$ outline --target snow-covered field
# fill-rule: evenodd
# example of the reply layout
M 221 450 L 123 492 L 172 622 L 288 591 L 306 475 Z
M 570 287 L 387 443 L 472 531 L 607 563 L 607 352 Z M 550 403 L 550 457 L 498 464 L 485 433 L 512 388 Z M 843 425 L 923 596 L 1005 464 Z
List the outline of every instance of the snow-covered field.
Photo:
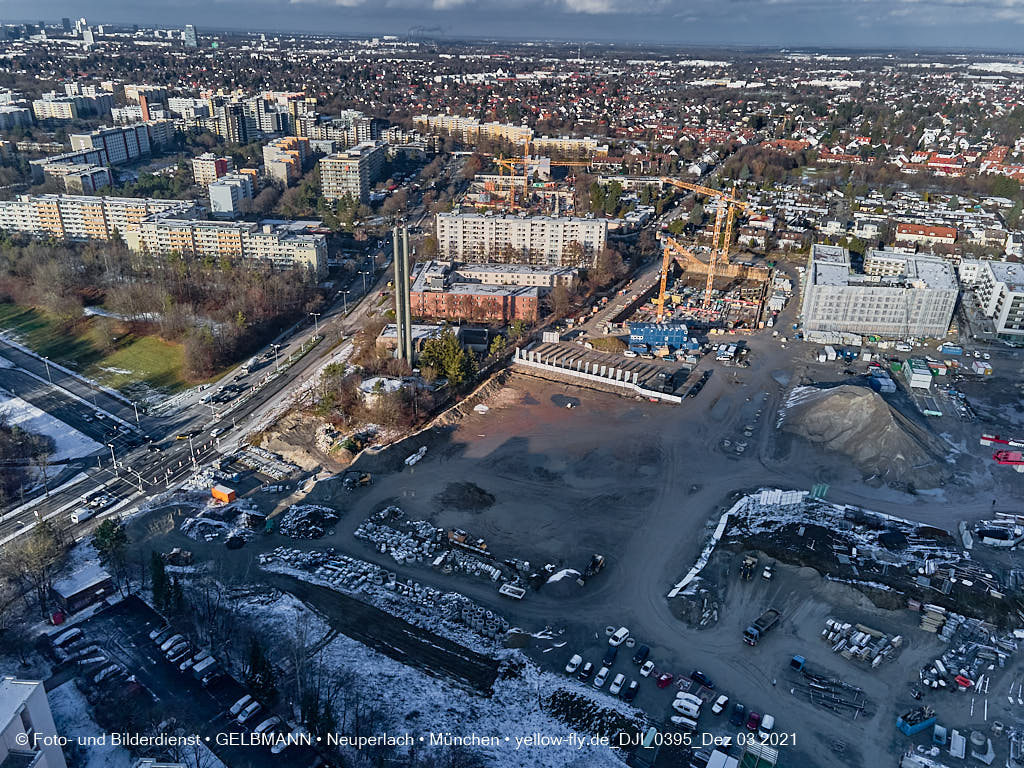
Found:
M 475 694 L 396 661 L 341 634 L 323 648 L 323 659 L 329 669 L 353 675 L 361 698 L 377 702 L 383 710 L 389 734 L 408 734 L 429 744 L 432 734 L 448 734 L 458 737 L 496 737 L 497 746 L 474 747 L 471 751 L 496 768 L 583 768 L 621 768 L 624 764 L 610 747 L 589 743 L 586 734 L 579 740 L 584 743 L 569 742 L 572 729 L 540 708 L 540 701 L 562 688 L 604 707 L 631 717 L 638 713 L 623 702 L 539 669 L 516 651 L 512 654 L 522 665 L 522 671 L 514 677 L 497 679 L 492 697 Z M 327 635 L 329 628 L 322 618 L 290 594 L 284 593 L 270 605 L 263 601 L 235 606 L 264 631 L 264 636 L 288 644 L 300 624 L 308 634 L 307 643 Z M 528 746 L 516 740 L 538 735 L 551 739 L 546 745 Z
M 48 458 L 51 463 L 88 455 L 101 449 L 101 445 L 85 435 L 22 399 L 0 390 L 0 412 L 6 412 L 10 425 L 19 427 L 29 433 L 46 435 L 54 440 L 56 452 Z
M 50 691 L 47 695 L 53 715 L 57 733 L 67 738 L 97 736 L 105 732 L 91 719 L 88 702 L 71 680 Z M 83 747 L 78 754 L 79 760 L 76 764 L 81 768 L 131 768 L 132 759 L 128 751 L 120 747 L 107 745 Z

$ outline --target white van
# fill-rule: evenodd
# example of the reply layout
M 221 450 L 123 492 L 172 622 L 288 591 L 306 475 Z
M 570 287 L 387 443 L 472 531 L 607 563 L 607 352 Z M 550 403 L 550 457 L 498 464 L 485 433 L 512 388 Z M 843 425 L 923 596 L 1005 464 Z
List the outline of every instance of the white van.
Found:
M 620 646 L 629 636 L 629 630 L 625 627 L 621 627 L 610 636 L 608 641 L 610 646 Z
M 685 692 L 679 692 L 674 699 L 677 701 L 684 701 L 699 709 L 703 705 L 703 700 L 692 694 Z
M 82 507 L 71 513 L 70 517 L 71 523 L 76 525 L 86 521 L 96 515 L 97 511 L 95 508 Z
M 684 715 L 675 715 L 670 717 L 670 721 L 675 725 L 680 727 L 681 729 L 689 731 L 695 731 L 697 727 L 697 721 Z
M 677 713 L 685 715 L 689 717 L 696 718 L 699 716 L 699 707 L 694 706 L 693 704 L 684 700 L 676 700 L 672 702 L 672 707 Z

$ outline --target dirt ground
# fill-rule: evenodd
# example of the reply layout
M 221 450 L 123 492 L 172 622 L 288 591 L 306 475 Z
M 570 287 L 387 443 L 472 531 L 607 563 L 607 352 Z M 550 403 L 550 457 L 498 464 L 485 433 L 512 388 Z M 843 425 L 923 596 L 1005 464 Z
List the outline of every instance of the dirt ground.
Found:
M 999 378 L 977 383 L 980 421 L 974 425 L 945 417 L 925 424 L 949 444 L 957 481 L 911 494 L 865 479 L 848 461 L 777 429 L 778 409 L 794 384 L 843 379 L 840 368 L 814 361 L 815 347 L 751 338 L 751 368 L 739 369 L 701 363 L 714 372 L 701 394 L 676 406 L 649 403 L 516 374 L 488 400 L 486 413 L 469 412 L 455 424 L 406 441 L 398 453 L 366 458 L 373 486 L 348 493 L 336 479 L 316 484 L 304 502 L 330 504 L 343 513 L 334 534 L 314 542 L 298 542 L 275 535 L 260 537 L 237 552 L 226 552 L 222 545 L 198 545 L 163 524 L 154 524 L 152 541 L 161 547 L 184 546 L 252 573 L 252 557 L 284 543 L 302 548 L 333 547 L 429 585 L 460 591 L 532 633 L 549 626 L 556 639 L 535 640 L 528 652 L 547 668 L 560 668 L 575 649 L 597 663 L 606 627 L 624 625 L 652 649 L 659 667 L 684 676 L 693 668 L 703 669 L 730 695 L 754 708 L 770 708 L 781 730 L 798 733 L 798 747 L 786 755 L 786 765 L 822 765 L 838 758 L 831 750 L 835 738 L 847 743 L 841 764 L 868 767 L 892 763 L 900 741 L 893 725 L 896 709 L 910 703 L 909 688 L 917 673 L 916 655 L 933 652 L 909 611 L 879 613 L 864 598 L 807 570 L 729 590 L 721 622 L 711 630 L 691 630 L 676 617 L 665 596 L 669 588 L 693 563 L 708 534 L 708 526 L 739 492 L 763 486 L 805 489 L 816 483 L 829 483 L 828 500 L 861 506 L 954 530 L 960 519 L 979 519 L 1024 494 L 1024 476 L 994 466 L 976 440 L 981 431 L 1024 431 L 1019 405 L 996 397 L 988 414 L 985 397 L 1009 387 L 1021 371 L 1020 359 L 993 359 Z M 605 554 L 608 565 L 601 574 L 579 590 L 542 590 L 517 603 L 500 597 L 490 581 L 445 575 L 422 566 L 400 565 L 351 535 L 368 514 L 390 504 L 400 505 L 409 520 L 423 519 L 485 539 L 496 559 L 515 558 L 582 569 L 594 552 Z M 771 685 L 794 652 L 844 675 L 880 703 L 874 718 L 854 724 L 787 697 Z M 851 619 L 860 612 L 883 631 L 906 631 L 908 646 L 896 664 L 881 674 L 865 674 L 831 652 L 816 638 L 828 614 Z M 768 604 L 779 602 L 787 617 L 782 627 L 755 649 L 742 644 L 740 630 Z M 645 679 L 636 702 L 657 721 L 667 717 L 671 695 Z M 421 445 L 429 446 L 425 457 L 411 468 L 401 462 Z M 613 670 L 636 676 L 626 657 Z

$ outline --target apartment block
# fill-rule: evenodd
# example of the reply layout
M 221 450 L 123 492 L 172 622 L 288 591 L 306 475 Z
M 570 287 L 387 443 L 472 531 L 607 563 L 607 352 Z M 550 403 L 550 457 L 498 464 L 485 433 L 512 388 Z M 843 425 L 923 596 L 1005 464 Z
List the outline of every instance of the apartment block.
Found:
M 579 278 L 580 270 L 572 267 L 551 267 L 510 264 L 481 263 L 455 265 L 452 271 L 458 275 L 458 281 L 494 285 L 537 287 L 543 295 L 559 284 L 571 287 Z
M 32 124 L 32 115 L 28 108 L 9 105 L 0 106 L 0 130 L 8 130 L 20 126 L 28 126 Z
M 242 222 L 205 221 L 175 212 L 149 216 L 125 234 L 125 241 L 131 250 L 156 257 L 176 255 L 184 257 L 222 259 L 269 266 L 276 269 L 303 267 L 310 269 L 320 278 L 327 272 L 327 248 L 325 235 L 308 233 L 304 223 L 282 221 Z
M 849 251 L 841 247 L 816 244 L 812 247 L 805 279 L 802 318 L 805 331 L 830 331 L 898 338 L 923 337 L 941 338 L 947 333 L 960 289 L 951 265 L 940 258 L 899 254 L 895 252 L 870 251 L 865 258 L 865 267 L 874 270 L 875 274 L 856 273 L 852 270 Z
M 533 139 L 533 130 L 528 127 L 494 122 L 481 123 L 474 118 L 437 114 L 439 115 L 420 115 L 413 118 L 414 127 L 424 132 L 448 134 L 466 143 L 475 143 L 481 138 L 504 141 L 515 144 L 522 144 Z
M 253 198 L 253 187 L 251 175 L 230 172 L 208 185 L 208 189 L 212 215 L 220 217 L 232 217 L 248 210 L 248 202 Z
M 12 201 L 0 201 L 0 230 L 28 233 L 34 236 L 73 240 L 110 240 L 116 230 L 123 236 L 129 231 L 138 227 L 142 220 L 155 213 L 175 211 L 182 215 L 195 215 L 195 205 L 190 202 L 149 198 L 135 198 L 63 195 L 24 195 Z
M 980 263 L 976 288 L 976 294 L 984 314 L 992 320 L 997 338 L 1018 345 L 1024 344 L 1024 264 L 1013 262 L 1002 262 L 985 260 Z
M 234 170 L 233 160 L 228 157 L 218 157 L 211 153 L 205 153 L 192 159 L 192 166 L 193 176 L 196 184 L 207 187 L 221 177 Z
M 33 113 L 37 120 L 70 120 L 92 115 L 102 115 L 109 112 L 115 106 L 111 94 L 79 95 L 58 95 L 51 92 L 32 102 Z
M 445 259 L 463 262 L 517 263 L 550 266 L 587 266 L 593 264 L 597 255 L 607 244 L 608 220 L 564 217 L 498 215 L 451 213 L 440 213 L 435 216 L 439 255 Z
M 91 194 L 104 187 L 111 186 L 114 180 L 108 167 L 96 165 L 84 165 L 73 163 L 49 163 L 44 166 L 46 176 L 60 180 L 66 193 L 74 195 L 86 195 Z
M 144 123 L 139 125 L 120 127 L 102 127 L 97 130 L 81 134 L 71 134 L 70 139 L 72 150 L 92 150 L 101 149 L 106 152 L 109 164 L 118 165 L 134 162 L 152 153 L 148 128 Z
M 333 201 L 347 196 L 364 203 L 369 201 L 370 190 L 379 177 L 385 161 L 385 151 L 386 145 L 381 142 L 362 142 L 343 152 L 327 156 L 320 160 L 320 170 L 322 193 L 325 199 Z
M 266 175 L 287 187 L 292 185 L 300 179 L 309 154 L 309 139 L 295 136 L 287 136 L 272 141 L 263 147 L 264 168 Z
M 21 768 L 66 768 L 66 761 L 56 738 L 57 732 L 43 682 L 22 680 L 11 677 L 0 678 L 0 765 Z

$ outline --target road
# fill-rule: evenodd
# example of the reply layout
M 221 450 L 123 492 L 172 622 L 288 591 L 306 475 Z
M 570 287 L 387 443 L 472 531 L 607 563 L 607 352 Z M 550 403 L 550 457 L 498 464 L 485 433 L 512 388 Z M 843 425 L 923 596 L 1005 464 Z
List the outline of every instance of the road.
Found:
M 159 494 L 183 481 L 198 466 L 220 455 L 219 443 L 229 444 L 235 430 L 242 430 L 269 405 L 287 397 L 346 338 L 358 331 L 375 306 L 375 299 L 390 276 L 387 267 L 377 269 L 370 281 L 354 274 L 347 293 L 339 290 L 314 324 L 312 317 L 301 327 L 262 352 L 255 370 L 247 377 L 236 369 L 204 392 L 211 395 L 222 387 L 241 381 L 245 387 L 268 376 L 282 362 L 309 342 L 318 330 L 323 340 L 296 362 L 275 375 L 248 398 L 239 395 L 226 404 L 203 403 L 200 398 L 170 416 L 141 415 L 136 425 L 133 405 L 10 344 L 0 343 L 0 355 L 18 368 L 0 368 L 0 385 L 104 445 L 105 449 L 70 465 L 60 480 L 48 484 L 51 489 L 83 470 L 89 473 L 85 479 L 41 496 L 35 503 L 24 504 L 0 517 L 0 544 L 30 530 L 37 520 L 72 512 L 83 497 L 101 488 L 123 499 Z M 114 421 L 96 419 L 96 413 L 109 413 L 121 420 L 117 433 L 112 432 Z M 215 428 L 221 430 L 216 439 L 210 435 Z M 96 525 L 95 519 L 81 526 Z M 82 526 L 73 527 L 76 535 Z

